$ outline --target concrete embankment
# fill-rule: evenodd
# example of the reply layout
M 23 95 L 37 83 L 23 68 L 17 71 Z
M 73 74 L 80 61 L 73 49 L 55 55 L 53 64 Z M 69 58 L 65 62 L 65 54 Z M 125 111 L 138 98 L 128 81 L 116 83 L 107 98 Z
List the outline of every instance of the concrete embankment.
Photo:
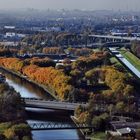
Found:
M 81 129 L 79 129 L 80 134 L 81 134 L 83 139 L 86 140 L 92 140 L 88 137 L 87 137 L 85 132 Z M 79 125 L 77 122 L 77 118 L 74 116 L 70 116 L 70 117 L 76 126 L 78 127 Z

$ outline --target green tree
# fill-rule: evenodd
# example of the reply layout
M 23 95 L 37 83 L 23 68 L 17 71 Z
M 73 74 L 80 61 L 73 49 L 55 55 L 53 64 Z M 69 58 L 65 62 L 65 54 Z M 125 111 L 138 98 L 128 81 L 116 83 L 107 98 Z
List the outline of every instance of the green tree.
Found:
M 124 102 L 120 101 L 122 102 L 118 102 L 116 105 L 116 108 L 117 112 L 121 113 L 125 112 L 125 110 L 126 104 L 125 106 Z
M 90 81 L 88 82 L 92 85 L 97 85 L 99 80 L 99 78 L 98 71 L 94 69 L 87 71 L 85 74 L 86 79 Z
M 98 116 L 93 117 L 92 122 L 93 127 L 94 126 L 96 130 L 105 130 L 107 125 L 109 121 L 109 115 L 107 113 L 103 113 L 105 114 L 100 114 L 102 115 Z

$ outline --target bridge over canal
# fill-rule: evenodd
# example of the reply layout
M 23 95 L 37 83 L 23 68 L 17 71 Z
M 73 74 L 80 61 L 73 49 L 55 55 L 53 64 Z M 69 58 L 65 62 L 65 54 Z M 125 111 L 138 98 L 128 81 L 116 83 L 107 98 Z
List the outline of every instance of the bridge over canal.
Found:
M 35 131 L 42 130 L 55 130 L 70 129 L 92 129 L 95 127 L 84 124 L 77 124 L 79 125 L 72 124 L 74 125 L 70 124 L 65 124 L 59 123 L 55 122 L 57 123 L 51 122 L 47 122 L 49 123 L 29 123 L 31 130 Z
M 53 100 L 55 101 L 45 100 L 33 98 L 22 98 L 22 99 L 25 103 L 25 107 L 34 108 L 49 109 L 60 110 L 73 111 L 80 105 L 85 107 L 89 104 L 85 103 L 73 103 L 67 102 L 57 101 Z

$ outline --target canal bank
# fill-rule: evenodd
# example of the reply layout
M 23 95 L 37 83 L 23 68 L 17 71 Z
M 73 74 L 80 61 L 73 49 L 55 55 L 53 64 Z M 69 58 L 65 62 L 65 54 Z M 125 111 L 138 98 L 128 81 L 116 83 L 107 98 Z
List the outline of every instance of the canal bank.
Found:
M 52 95 L 52 99 L 58 100 L 57 96 L 55 96 L 55 91 L 54 91 L 48 87 L 40 84 L 36 82 L 21 74 L 14 72 L 11 70 L 5 68 L 1 66 L 0 65 L 0 69 L 5 71 L 11 74 L 13 74 L 13 75 L 18 77 L 22 79 L 27 81 L 35 86 L 36 86 L 42 89 L 47 93 L 45 94 L 50 94 L 51 97 Z
M 48 99 L 50 95 L 40 88 L 38 86 L 34 87 L 34 84 L 33 84 L 25 79 L 18 77 L 20 76 L 15 76 L 15 75 L 7 71 L 1 70 L 6 77 L 6 81 L 10 86 L 14 87 L 16 91 L 20 92 L 21 97 L 28 97 L 43 98 Z M 34 122 L 38 123 L 43 122 L 43 123 L 48 122 L 60 122 L 63 124 L 67 123 L 73 125 L 73 123 L 69 116 L 71 115 L 68 113 L 60 112 L 53 110 L 41 110 L 32 109 L 28 108 L 29 117 L 27 121 L 30 122 Z M 79 131 L 77 130 L 56 130 L 50 131 L 46 130 L 48 131 L 32 131 L 33 139 L 36 140 L 83 140 L 83 139 Z

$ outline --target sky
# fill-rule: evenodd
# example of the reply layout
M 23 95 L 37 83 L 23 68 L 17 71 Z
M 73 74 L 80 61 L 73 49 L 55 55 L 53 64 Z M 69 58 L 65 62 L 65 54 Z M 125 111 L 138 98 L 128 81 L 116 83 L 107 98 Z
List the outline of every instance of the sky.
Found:
M 44 10 L 45 9 L 66 9 L 70 10 L 73 9 L 90 10 L 126 10 L 133 10 L 140 11 L 140 0 L 0 0 L 0 10 L 6 9 L 4 10 L 11 9 L 20 9 L 31 8 Z

